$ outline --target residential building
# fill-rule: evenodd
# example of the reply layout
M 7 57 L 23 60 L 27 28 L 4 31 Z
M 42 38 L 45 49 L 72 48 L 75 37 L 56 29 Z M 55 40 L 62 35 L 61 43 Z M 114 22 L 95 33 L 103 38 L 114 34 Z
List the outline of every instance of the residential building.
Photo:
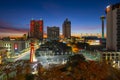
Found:
M 120 52 L 116 52 L 108 51 L 103 51 L 99 52 L 101 53 L 101 61 L 103 61 L 113 66 L 113 67 L 120 68 Z
M 107 34 L 106 45 L 107 50 L 118 51 L 120 51 L 120 3 L 118 3 L 116 4 L 107 6 L 106 11 L 107 28 L 106 27 L 107 31 L 107 32 L 106 36 Z

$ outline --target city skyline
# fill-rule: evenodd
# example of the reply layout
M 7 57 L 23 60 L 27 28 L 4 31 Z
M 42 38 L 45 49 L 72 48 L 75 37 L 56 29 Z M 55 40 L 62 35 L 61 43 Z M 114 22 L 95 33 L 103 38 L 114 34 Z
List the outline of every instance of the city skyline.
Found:
M 0 36 L 7 35 L 17 35 L 25 33 L 27 33 L 28 30 L 29 32 L 30 20 L 33 19 L 38 20 L 42 18 L 44 22 L 44 29 L 45 33 L 47 30 L 47 26 L 59 26 L 60 28 L 60 32 L 62 32 L 62 24 L 67 17 L 71 22 L 71 30 L 72 34 L 77 33 L 101 33 L 101 22 L 100 17 L 101 15 L 105 15 L 105 10 L 106 6 L 110 4 L 114 4 L 119 2 L 119 0 L 100 0 L 102 1 L 97 0 L 93 0 L 93 2 L 90 2 L 86 0 L 75 0 L 67 1 L 69 0 L 64 1 L 58 0 L 38 0 L 34 1 L 30 0 L 31 1 L 25 0 L 27 1 L 21 0 L 20 1 L 14 0 L 11 1 L 7 0 L 3 0 L 5 1 L 1 1 L 0 6 L 1 15 L 0 16 Z M 106 34 L 106 30 L 105 28 L 105 32 Z M 106 28 L 106 25 L 105 26 Z

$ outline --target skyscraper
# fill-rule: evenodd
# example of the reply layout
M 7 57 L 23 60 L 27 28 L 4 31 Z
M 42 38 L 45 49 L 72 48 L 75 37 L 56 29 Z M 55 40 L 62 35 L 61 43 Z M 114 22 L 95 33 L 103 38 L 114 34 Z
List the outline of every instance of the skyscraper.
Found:
M 71 38 L 71 21 L 67 20 L 69 19 L 67 17 L 62 26 L 62 28 L 64 38 Z
M 36 38 L 40 40 L 44 39 L 43 38 L 43 20 L 31 20 L 30 23 L 30 37 L 32 38 Z
M 59 34 L 60 30 L 59 32 L 59 27 L 53 26 L 55 27 L 47 27 L 47 38 L 51 40 L 58 40 L 59 38 Z
M 109 50 L 120 51 L 120 3 L 116 4 L 107 6 L 106 10 L 106 14 L 107 26 L 107 33 L 106 36 L 107 34 L 106 48 Z

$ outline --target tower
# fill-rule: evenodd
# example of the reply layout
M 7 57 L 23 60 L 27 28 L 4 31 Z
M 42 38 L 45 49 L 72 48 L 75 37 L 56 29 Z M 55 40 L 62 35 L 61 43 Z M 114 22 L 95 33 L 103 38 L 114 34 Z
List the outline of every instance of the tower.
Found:
M 120 51 L 120 3 L 118 3 L 116 4 L 107 6 L 106 11 L 106 15 L 107 29 L 106 27 L 107 31 L 107 35 L 106 44 L 106 48 L 109 50 Z
M 31 20 L 30 23 L 30 37 L 32 38 L 36 38 L 40 40 L 43 40 L 43 20 Z
M 100 17 L 100 18 L 102 22 L 102 38 L 104 38 L 104 22 L 105 16 L 104 15 Z
M 30 47 L 30 61 L 31 63 L 37 60 L 35 58 L 35 53 L 34 42 L 35 41 L 31 40 Z
M 67 20 L 69 19 L 67 17 L 66 19 L 63 23 L 62 28 L 64 38 L 71 38 L 71 21 Z

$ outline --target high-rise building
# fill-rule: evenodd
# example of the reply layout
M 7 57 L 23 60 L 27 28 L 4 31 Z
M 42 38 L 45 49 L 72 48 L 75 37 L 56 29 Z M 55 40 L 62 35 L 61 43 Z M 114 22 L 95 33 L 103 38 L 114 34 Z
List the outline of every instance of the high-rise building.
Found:
M 71 38 L 71 21 L 69 21 L 66 17 L 66 19 L 63 24 L 62 26 L 63 34 L 64 38 Z
M 109 50 L 120 51 L 120 3 L 116 4 L 107 6 L 106 10 L 106 14 L 107 26 L 107 33 L 106 36 L 107 34 L 106 48 Z
M 43 40 L 43 20 L 31 20 L 30 23 L 30 37 L 32 38 L 36 38 L 40 40 Z
M 59 27 L 53 26 L 55 27 L 47 27 L 47 38 L 51 40 L 58 40 L 59 38 L 59 34 L 60 30 L 59 32 Z

